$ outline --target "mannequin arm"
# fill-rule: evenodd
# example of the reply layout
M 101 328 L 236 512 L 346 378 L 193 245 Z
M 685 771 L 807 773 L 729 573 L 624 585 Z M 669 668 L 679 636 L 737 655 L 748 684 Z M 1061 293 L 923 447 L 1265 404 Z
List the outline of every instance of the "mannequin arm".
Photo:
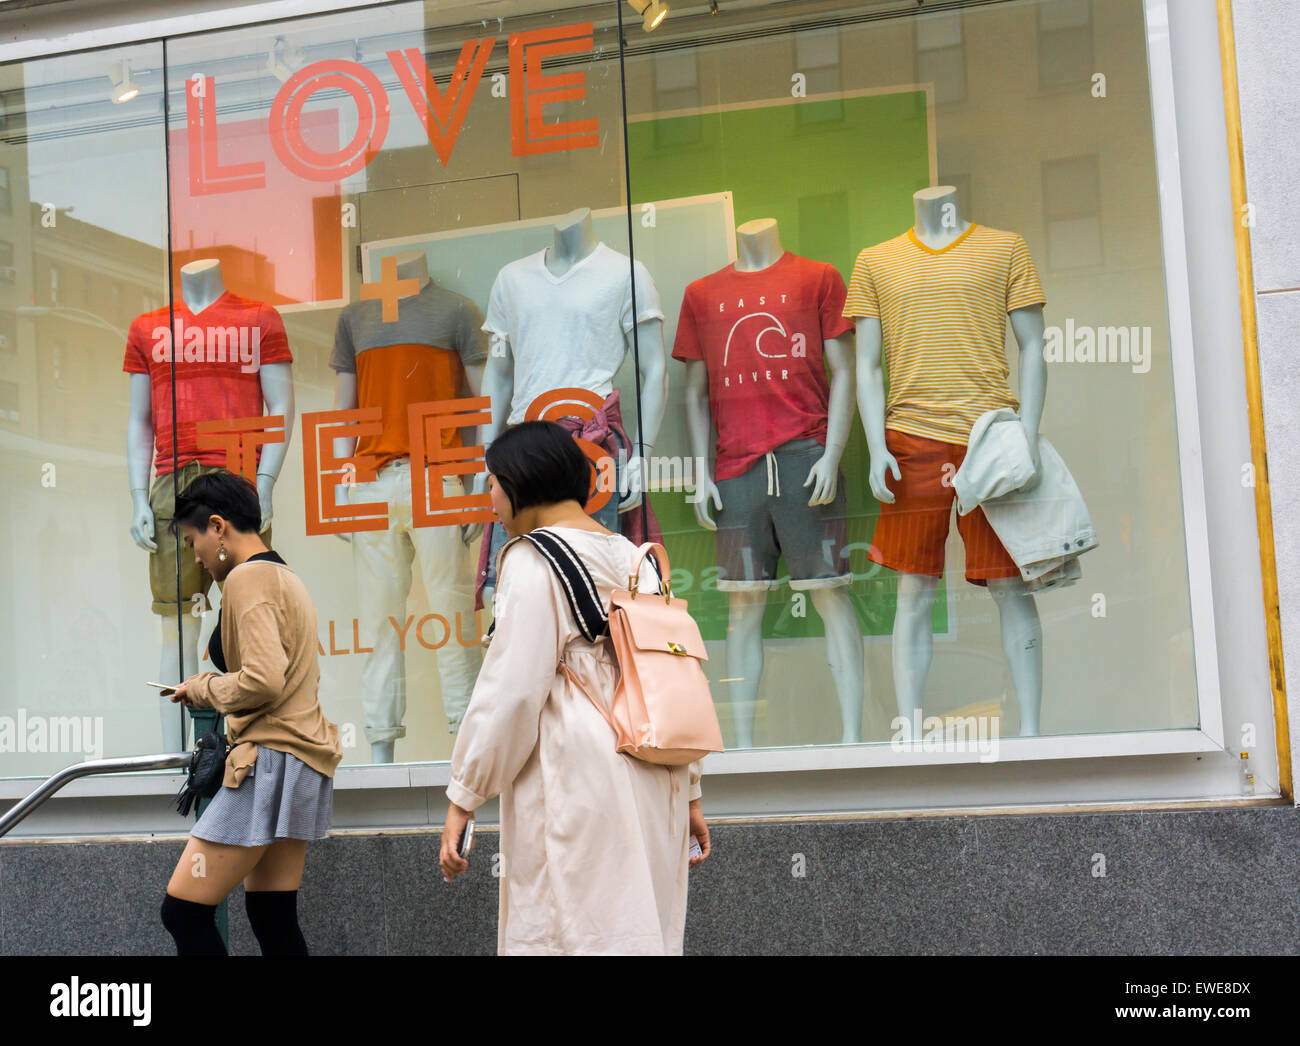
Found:
M 486 449 L 506 426 L 513 397 L 513 377 L 514 363 L 512 350 L 508 338 L 494 333 L 491 337 L 491 348 L 483 367 L 480 394 L 489 397 L 491 404 L 491 422 L 479 428 L 477 443 Z M 475 477 L 474 491 L 479 494 L 486 492 L 486 472 Z
M 722 503 L 708 466 L 711 437 L 711 420 L 709 410 L 707 366 L 702 360 L 687 360 L 686 365 L 686 419 L 691 452 L 698 466 L 695 492 L 687 499 L 692 503 L 697 520 L 706 530 L 717 530 L 709 511 L 709 502 L 712 501 L 714 510 L 721 510 Z
M 666 410 L 668 386 L 667 353 L 663 337 L 663 320 L 657 318 L 640 322 L 636 328 L 641 386 L 640 421 L 644 445 L 630 447 L 626 481 L 627 497 L 620 503 L 619 512 L 626 512 L 639 505 L 645 488 L 646 459 L 653 448 Z M 629 438 L 636 438 L 629 431 Z
M 262 515 L 260 531 L 264 531 L 271 523 L 273 513 L 272 493 L 290 443 L 295 417 L 295 406 L 291 363 L 264 364 L 259 371 L 262 394 L 268 415 L 284 415 L 284 442 L 263 445 L 257 471 L 257 485 Z
M 882 357 L 882 338 L 880 320 L 874 317 L 862 317 L 857 320 L 856 338 L 857 352 L 857 400 L 870 455 L 869 482 L 874 498 L 883 503 L 893 503 L 895 499 L 886 482 L 886 470 L 891 471 L 895 480 L 901 480 L 901 473 L 895 459 L 887 450 L 884 425 L 885 397 Z
M 127 448 L 128 476 L 133 506 L 130 530 L 132 538 L 139 547 L 150 552 L 156 551 L 154 516 L 149 504 L 149 485 L 154 446 L 154 431 L 152 422 L 151 401 L 152 392 L 150 375 L 133 373 L 130 377 L 130 401 L 127 432 Z
M 334 401 L 334 410 L 348 410 L 358 408 L 357 375 L 353 372 L 338 372 L 336 376 L 336 389 Z M 353 456 L 358 442 L 356 437 L 335 437 L 333 441 L 333 452 L 336 458 L 343 459 Z M 350 483 L 343 482 L 336 500 L 338 504 L 350 504 Z M 347 542 L 351 541 L 351 533 L 339 533 L 335 536 Z
M 1038 484 L 1040 463 L 1038 444 L 1038 431 L 1045 402 L 1047 367 L 1043 352 L 1045 325 L 1042 306 L 1035 305 L 1010 312 L 1011 325 L 1019 347 L 1020 417 L 1027 439 L 1035 474 L 1021 489 L 1030 490 Z
M 813 465 L 803 487 L 813 486 L 809 506 L 827 504 L 834 500 L 837 492 L 839 464 L 846 445 L 854 411 L 854 399 L 853 350 L 848 333 L 826 341 L 823 346 L 823 354 L 830 371 L 830 381 L 827 435 L 824 455 Z

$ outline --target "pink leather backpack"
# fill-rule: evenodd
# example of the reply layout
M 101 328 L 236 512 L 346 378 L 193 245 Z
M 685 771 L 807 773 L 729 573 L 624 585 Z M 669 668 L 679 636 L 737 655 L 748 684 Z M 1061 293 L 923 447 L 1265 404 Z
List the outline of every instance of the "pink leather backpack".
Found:
M 709 753 L 724 751 L 719 725 L 702 662 L 708 659 L 703 639 L 684 599 L 672 597 L 667 549 L 655 542 L 641 545 L 626 588 L 613 591 L 607 611 L 601 606 L 593 580 L 573 548 L 555 533 L 541 528 L 523 536 L 545 557 L 560 579 L 583 637 L 595 643 L 607 629 L 620 672 L 609 711 L 581 683 L 562 659 L 559 665 L 569 682 L 589 699 L 614 731 L 617 751 L 647 762 L 672 766 L 689 764 Z M 641 565 L 652 552 L 661 582 L 659 593 L 638 592 Z

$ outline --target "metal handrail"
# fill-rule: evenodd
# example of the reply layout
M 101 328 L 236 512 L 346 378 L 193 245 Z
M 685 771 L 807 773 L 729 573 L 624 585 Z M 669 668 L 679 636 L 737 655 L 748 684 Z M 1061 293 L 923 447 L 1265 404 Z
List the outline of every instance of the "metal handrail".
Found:
M 188 767 L 193 757 L 193 752 L 130 757 L 114 759 L 90 760 L 67 767 L 53 775 L 0 817 L 0 837 L 2 837 L 69 782 L 84 776 Z

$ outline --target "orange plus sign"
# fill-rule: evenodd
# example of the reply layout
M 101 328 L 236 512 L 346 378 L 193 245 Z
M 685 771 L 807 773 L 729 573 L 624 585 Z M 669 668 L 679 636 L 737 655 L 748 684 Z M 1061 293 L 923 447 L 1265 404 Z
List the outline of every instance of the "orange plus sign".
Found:
M 395 256 L 388 256 L 381 259 L 381 278 L 378 282 L 361 284 L 361 299 L 366 300 L 379 299 L 382 303 L 382 321 L 386 323 L 396 322 L 398 318 L 399 296 L 416 293 L 421 289 L 418 278 L 397 279 L 397 260 Z

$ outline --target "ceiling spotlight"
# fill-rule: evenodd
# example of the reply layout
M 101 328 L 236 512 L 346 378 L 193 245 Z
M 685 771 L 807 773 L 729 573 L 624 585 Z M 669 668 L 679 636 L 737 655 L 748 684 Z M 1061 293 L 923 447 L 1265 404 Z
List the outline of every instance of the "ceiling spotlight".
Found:
M 709 10 L 711 15 L 715 15 L 719 13 L 719 7 L 718 0 L 709 0 Z
M 643 16 L 643 27 L 646 32 L 654 31 L 669 13 L 669 6 L 661 0 L 627 0 L 633 9 L 639 14 Z
M 116 104 L 124 103 L 136 97 L 141 89 L 131 80 L 128 61 L 124 59 L 111 65 L 108 76 L 113 86 L 111 94 L 112 101 Z
M 304 63 L 304 58 L 301 52 L 293 46 L 282 36 L 277 36 L 269 50 L 266 64 L 268 71 L 284 84 Z

